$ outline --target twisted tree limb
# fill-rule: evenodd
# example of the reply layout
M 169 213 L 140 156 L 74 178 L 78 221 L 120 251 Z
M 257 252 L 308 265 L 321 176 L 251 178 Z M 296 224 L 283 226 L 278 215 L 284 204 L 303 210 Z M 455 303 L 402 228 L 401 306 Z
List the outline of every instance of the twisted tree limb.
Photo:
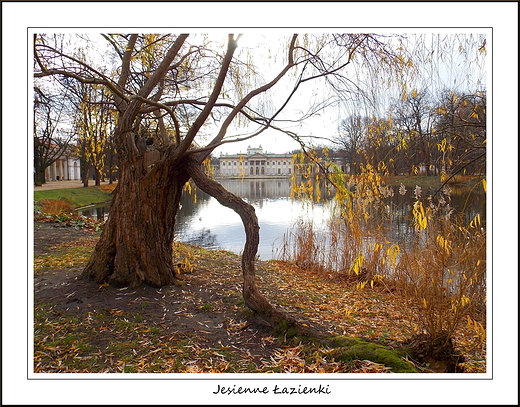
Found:
M 272 326 L 276 328 L 281 324 L 285 327 L 296 327 L 299 325 L 294 318 L 273 307 L 265 297 L 261 294 L 256 285 L 255 278 L 255 258 L 257 253 L 259 241 L 259 229 L 260 229 L 254 207 L 243 200 L 239 197 L 226 190 L 221 184 L 209 178 L 203 171 L 197 160 L 187 158 L 186 168 L 188 173 L 195 183 L 198 188 L 215 198 L 221 204 L 235 211 L 240 216 L 244 226 L 246 235 L 246 240 L 243 251 L 241 264 L 243 275 L 243 295 L 246 305 Z

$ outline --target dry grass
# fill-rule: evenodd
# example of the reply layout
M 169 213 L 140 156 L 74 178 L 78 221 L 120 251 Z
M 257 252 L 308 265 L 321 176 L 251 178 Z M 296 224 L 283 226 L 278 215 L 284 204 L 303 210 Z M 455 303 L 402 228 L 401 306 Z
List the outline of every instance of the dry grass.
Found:
M 435 199 L 421 197 L 421 188 L 417 187 L 413 191 L 415 203 L 409 215 L 413 221 L 408 230 L 406 243 L 393 241 L 391 229 L 392 207 L 385 204 L 385 197 L 393 193 L 385 185 L 381 177 L 373 171 L 357 177 L 355 186 L 338 183 L 338 189 L 335 197 L 336 211 L 327 225 L 316 226 L 311 221 L 299 220 L 285 237 L 280 253 L 283 260 L 295 262 L 299 267 L 337 274 L 354 282 L 357 289 L 362 289 L 383 286 L 411 302 L 414 310 L 407 317 L 416 335 L 426 336 L 437 343 L 439 338 L 447 338 L 451 340 L 463 330 L 469 347 L 480 347 L 485 343 L 486 331 L 486 230 L 478 214 L 469 224 L 464 224 L 462 216 L 456 215 L 450 205 L 450 192 L 448 187 Z M 407 189 L 403 188 L 398 193 L 405 194 Z
M 117 183 L 114 183 L 110 184 L 103 184 L 95 187 L 98 189 L 104 192 L 108 193 L 112 193 L 116 187 L 117 185 Z
M 40 206 L 42 210 L 42 212 L 47 213 L 54 215 L 65 213 L 69 213 L 73 211 L 73 206 L 68 200 L 62 199 L 46 199 L 40 202 Z

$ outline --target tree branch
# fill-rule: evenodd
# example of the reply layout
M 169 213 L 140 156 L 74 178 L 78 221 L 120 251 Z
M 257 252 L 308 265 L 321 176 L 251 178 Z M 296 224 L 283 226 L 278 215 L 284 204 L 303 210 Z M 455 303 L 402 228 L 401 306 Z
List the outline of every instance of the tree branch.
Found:
M 122 57 L 122 65 L 121 74 L 118 80 L 118 85 L 123 89 L 125 88 L 130 72 L 130 65 L 131 61 L 132 53 L 135 47 L 136 42 L 138 38 L 138 34 L 132 34 L 129 40 Z
M 228 46 L 226 54 L 222 62 L 221 68 L 209 99 L 207 103 L 189 130 L 186 136 L 175 153 L 180 157 L 189 149 L 195 137 L 211 112 L 217 100 L 225 80 L 227 73 L 235 51 L 237 47 L 237 43 L 232 34 L 228 34 Z
M 221 184 L 209 178 L 202 170 L 198 161 L 193 159 L 186 159 L 186 168 L 188 173 L 198 187 L 203 191 L 214 197 L 221 204 L 235 211 L 241 218 L 246 234 L 246 240 L 243 251 L 241 263 L 243 276 L 243 295 L 246 305 L 266 321 L 273 327 L 285 321 L 288 326 L 297 326 L 298 324 L 296 320 L 273 307 L 265 297 L 261 294 L 256 285 L 255 278 L 255 260 L 260 238 L 258 221 L 254 207 L 243 200 L 239 197 L 226 190 Z
M 264 92 L 273 87 L 295 64 L 293 52 L 294 52 L 296 41 L 298 35 L 294 33 L 289 47 L 288 58 L 288 62 L 279 74 L 270 82 L 252 91 L 241 100 L 233 109 L 224 122 L 218 134 L 207 146 L 217 146 L 221 142 L 225 135 L 229 126 L 237 115 L 251 99 L 259 94 Z M 204 160 L 211 151 L 209 150 L 204 158 Z

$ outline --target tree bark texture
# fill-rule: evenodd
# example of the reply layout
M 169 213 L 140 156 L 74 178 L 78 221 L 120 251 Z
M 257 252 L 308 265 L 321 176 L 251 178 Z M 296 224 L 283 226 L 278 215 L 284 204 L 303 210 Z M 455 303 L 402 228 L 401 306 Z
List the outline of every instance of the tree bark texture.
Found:
M 35 186 L 42 186 L 45 182 L 45 168 L 40 165 L 35 158 L 35 162 L 34 183 Z
M 296 326 L 296 321 L 291 317 L 273 307 L 257 288 L 255 280 L 255 260 L 258 248 L 259 240 L 259 229 L 260 229 L 254 207 L 243 200 L 239 197 L 226 190 L 222 185 L 206 176 L 197 160 L 188 160 L 185 167 L 198 188 L 215 198 L 221 204 L 235 211 L 240 216 L 243 223 L 246 235 L 246 240 L 243 251 L 241 262 L 243 277 L 243 295 L 246 305 L 272 326 L 275 327 L 284 321 L 289 326 Z
M 144 283 L 156 287 L 172 284 L 177 278 L 173 262 L 173 246 L 175 220 L 179 206 L 183 187 L 190 177 L 179 166 L 163 161 L 159 162 L 151 169 L 145 167 L 144 159 L 140 158 L 132 163 L 122 166 L 117 189 L 113 199 L 109 218 L 94 251 L 81 276 L 102 283 L 107 282 L 112 285 L 134 287 Z

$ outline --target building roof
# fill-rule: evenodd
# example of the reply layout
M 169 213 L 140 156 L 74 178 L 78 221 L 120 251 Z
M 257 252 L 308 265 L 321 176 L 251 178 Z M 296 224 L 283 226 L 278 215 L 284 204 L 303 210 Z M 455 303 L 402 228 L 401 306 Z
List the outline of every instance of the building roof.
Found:
M 247 159 L 259 157 L 266 158 L 292 158 L 294 154 L 290 153 L 279 154 L 273 153 L 255 153 L 250 155 L 242 154 L 221 155 L 219 158 L 222 159 Z
M 292 157 L 291 153 L 280 154 L 272 153 L 264 153 L 262 146 L 261 145 L 258 147 L 254 147 L 248 146 L 246 154 L 240 153 L 241 154 L 221 155 L 220 158 L 236 159 L 243 158 L 257 157 L 272 158 L 287 158 Z

